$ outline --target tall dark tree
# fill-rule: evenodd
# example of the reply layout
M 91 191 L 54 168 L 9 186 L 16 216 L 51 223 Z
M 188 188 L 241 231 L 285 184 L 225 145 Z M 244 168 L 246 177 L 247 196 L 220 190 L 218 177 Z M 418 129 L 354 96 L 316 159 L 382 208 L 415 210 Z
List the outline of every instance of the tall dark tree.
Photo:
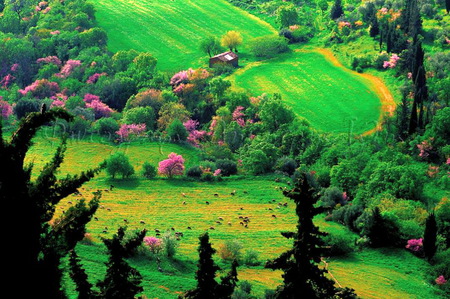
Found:
M 233 261 L 231 270 L 226 276 L 221 278 L 221 283 L 219 284 L 215 279 L 217 271 L 221 269 L 215 263 L 212 257 L 216 251 L 210 244 L 208 231 L 199 237 L 200 243 L 198 250 L 199 254 L 198 270 L 196 272 L 197 287 L 195 289 L 188 291 L 184 294 L 184 298 L 200 299 L 209 298 L 225 299 L 230 298 L 234 291 L 237 281 L 237 262 Z
M 450 0 L 446 0 L 445 2 L 447 14 L 449 14 L 450 12 Z
M 419 129 L 423 129 L 425 125 L 423 120 L 424 108 L 424 104 L 428 99 L 428 89 L 426 81 L 426 72 L 424 66 L 424 52 L 420 40 L 416 39 L 415 38 L 413 48 L 414 49 L 411 69 L 412 77 L 414 84 L 414 99 L 413 106 L 411 110 L 410 124 L 409 129 L 409 133 L 412 134 Z
M 335 0 L 335 1 L 331 9 L 330 16 L 331 14 L 331 19 L 335 20 L 342 16 L 344 13 L 342 5 L 342 1 L 340 0 Z
M 438 231 L 437 225 L 436 218 L 434 213 L 432 213 L 427 217 L 426 222 L 424 235 L 423 242 L 423 247 L 425 256 L 429 259 L 433 258 L 437 250 L 436 239 L 437 241 L 437 229 Z
M 136 248 L 141 245 L 146 233 L 146 229 L 138 232 L 130 239 L 124 240 L 126 228 L 120 227 L 112 239 L 104 239 L 103 241 L 107 248 L 109 256 L 109 259 L 107 263 L 107 272 L 104 280 L 96 284 L 100 288 L 101 298 L 116 299 L 131 299 L 144 290 L 141 285 L 142 279 L 141 274 L 135 269 L 130 266 L 124 259 L 130 257 Z
M 77 298 L 88 299 L 96 298 L 119 299 L 133 299 L 139 293 L 143 291 L 143 287 L 141 286 L 142 278 L 141 274 L 135 269 L 130 266 L 124 259 L 130 257 L 137 247 L 141 244 L 146 233 L 146 229 L 135 233 L 133 237 L 125 239 L 126 228 L 120 227 L 117 233 L 110 239 L 102 239 L 108 250 L 109 258 L 107 264 L 107 271 L 104 280 L 97 283 L 100 292 L 93 290 L 93 286 L 89 281 L 85 271 L 80 264 L 80 260 L 74 251 L 71 252 L 70 259 L 70 275 L 76 285 L 76 289 L 79 293 Z
M 321 261 L 321 257 L 325 254 L 324 242 L 321 238 L 326 234 L 320 231 L 318 227 L 313 224 L 313 217 L 323 212 L 323 208 L 314 207 L 318 200 L 317 194 L 314 188 L 313 178 L 303 172 L 292 190 L 282 192 L 285 196 L 293 200 L 296 205 L 296 213 L 298 217 L 297 232 L 282 232 L 282 235 L 287 238 L 294 238 L 294 243 L 293 248 L 283 253 L 277 259 L 267 262 L 266 268 L 283 270 L 283 284 L 276 289 L 275 298 L 340 298 L 343 296 L 350 298 L 357 296 L 349 289 L 342 290 L 334 287 L 334 282 L 326 277 L 327 270 L 319 267 L 318 265 Z
M 35 180 L 31 179 L 32 163 L 27 165 L 24 161 L 27 152 L 32 144 L 32 139 L 40 127 L 58 118 L 69 121 L 73 118 L 66 112 L 60 108 L 42 113 L 32 113 L 22 120 L 17 130 L 9 140 L 4 139 L 0 123 L 0 199 L 3 204 L 3 209 L 11 214 L 20 215 L 20 220 L 15 220 L 12 226 L 5 216 L 4 221 L 5 233 L 4 238 L 8 240 L 8 245 L 4 248 L 6 256 L 15 260 L 15 264 L 5 265 L 6 278 L 4 291 L 14 295 L 20 290 L 21 295 L 25 297 L 59 298 L 64 297 L 61 287 L 60 259 L 75 247 L 76 243 L 84 237 L 85 227 L 98 207 L 99 194 L 95 195 L 88 205 L 81 201 L 71 208 L 50 226 L 49 221 L 54 217 L 55 207 L 62 199 L 77 191 L 83 184 L 91 179 L 100 169 L 89 170 L 78 175 L 57 178 L 56 174 L 63 160 L 64 154 L 66 148 L 64 140 L 57 150 L 52 160 L 45 166 Z M 24 280 L 28 283 L 28 288 L 23 288 Z
M 378 20 L 375 16 L 371 22 L 371 25 L 369 33 L 371 37 L 376 37 L 380 32 Z

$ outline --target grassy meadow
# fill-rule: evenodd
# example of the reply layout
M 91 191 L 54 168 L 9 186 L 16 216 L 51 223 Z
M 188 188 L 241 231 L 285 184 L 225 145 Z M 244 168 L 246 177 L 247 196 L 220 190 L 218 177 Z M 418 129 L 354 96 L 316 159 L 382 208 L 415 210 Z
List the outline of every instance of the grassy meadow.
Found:
M 200 41 L 206 37 L 213 36 L 219 38 L 229 30 L 236 30 L 242 34 L 244 42 L 256 37 L 277 33 L 269 24 L 248 13 L 233 6 L 224 0 L 121 0 L 115 1 L 99 0 L 94 2 L 97 11 L 96 15 L 99 25 L 106 30 L 109 38 L 108 47 L 112 52 L 131 49 L 150 52 L 158 59 L 158 68 L 167 71 L 176 71 L 189 67 L 193 68 L 206 65 L 208 61 L 207 56 L 199 50 Z
M 81 196 L 72 195 L 61 202 L 57 210 L 57 216 L 84 196 L 87 200 L 95 190 L 103 190 L 100 208 L 94 216 L 99 220 L 92 220 L 87 227 L 92 240 L 78 245 L 77 250 L 93 283 L 103 276 L 107 258 L 101 238 L 111 236 L 123 224 L 131 230 L 146 228 L 149 236 L 154 236 L 156 228 L 162 232 L 172 228 L 183 233 L 175 259 L 162 259 L 163 272 L 158 271 L 154 258 L 142 254 L 129 260 L 131 265 L 137 268 L 143 276 L 144 293 L 149 298 L 174 298 L 195 285 L 194 277 L 196 269 L 198 236 L 205 231 L 209 231 L 213 247 L 217 249 L 225 240 L 235 239 L 243 243 L 243 253 L 250 249 L 257 251 L 261 262 L 277 256 L 291 245 L 290 241 L 281 236 L 279 231 L 294 230 L 296 219 L 293 204 L 289 202 L 287 207 L 279 207 L 278 202 L 287 202 L 279 190 L 288 185 L 275 182 L 273 175 L 257 177 L 237 176 L 213 183 L 190 181 L 181 178 L 169 179 L 158 177 L 152 180 L 144 179 L 137 173 L 133 178 L 122 180 L 112 180 L 103 172 L 80 189 Z M 422 271 L 428 264 L 405 251 L 369 250 L 355 253 L 347 257 L 328 260 L 330 269 L 337 280 L 344 285 L 354 288 L 364 298 L 378 298 L 384 294 L 394 294 L 390 298 L 430 298 L 433 294 L 433 287 L 424 281 Z M 126 152 L 137 172 L 146 160 L 155 165 L 171 152 L 177 152 L 185 157 L 187 165 L 197 164 L 196 149 L 172 144 L 162 144 L 146 141 L 136 141 L 119 146 L 97 140 L 69 140 L 65 161 L 62 166 L 60 175 L 73 174 L 90 167 L 94 167 L 116 151 Z M 254 295 L 262 295 L 267 288 L 274 288 L 282 281 L 281 272 L 265 269 L 261 266 L 252 267 L 241 266 L 238 270 L 240 280 L 252 282 Z M 35 163 L 34 174 L 50 159 L 58 144 L 57 139 L 41 136 L 35 138 L 35 142 L 25 161 Z M 325 231 L 354 235 L 344 227 L 332 222 L 325 222 L 323 215 L 316 217 L 316 223 Z M 68 276 L 64 283 L 72 299 L 77 297 Z M 240 224 L 239 216 L 249 216 L 250 222 L 247 229 Z M 224 272 L 228 271 L 230 265 L 223 262 L 215 255 Z M 116 187 L 111 191 L 107 190 L 112 183 Z M 219 225 L 219 217 L 224 218 Z
M 274 59 L 260 62 L 251 63 L 235 72 L 230 79 L 236 87 L 250 90 L 252 94 L 258 95 L 267 92 L 280 94 L 284 100 L 298 115 L 307 119 L 313 127 L 319 130 L 338 133 L 349 132 L 360 134 L 372 129 L 376 126 L 380 115 L 380 100 L 370 81 L 356 73 L 342 67 L 336 67 L 320 53 L 314 50 L 304 50 L 300 49 L 293 52 L 282 55 Z

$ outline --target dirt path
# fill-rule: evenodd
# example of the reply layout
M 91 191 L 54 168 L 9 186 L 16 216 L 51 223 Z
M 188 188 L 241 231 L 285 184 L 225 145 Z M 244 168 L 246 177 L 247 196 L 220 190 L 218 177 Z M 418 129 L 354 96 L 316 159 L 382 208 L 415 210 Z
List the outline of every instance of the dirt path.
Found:
M 381 130 L 383 119 L 387 112 L 388 116 L 392 116 L 395 110 L 396 104 L 394 100 L 392 95 L 383 81 L 379 78 L 370 74 L 360 73 L 351 70 L 343 66 L 329 49 L 318 48 L 313 50 L 321 54 L 329 61 L 334 65 L 343 69 L 346 71 L 362 77 L 369 81 L 372 88 L 380 99 L 381 103 L 381 111 L 377 126 L 374 128 L 361 134 L 363 136 L 369 135 Z

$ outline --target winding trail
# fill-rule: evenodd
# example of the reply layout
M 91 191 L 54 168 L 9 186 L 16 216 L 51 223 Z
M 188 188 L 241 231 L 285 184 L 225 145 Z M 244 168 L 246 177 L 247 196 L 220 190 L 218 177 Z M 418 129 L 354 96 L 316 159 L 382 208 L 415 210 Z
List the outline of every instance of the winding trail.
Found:
M 363 73 L 359 73 L 355 71 L 349 69 L 343 66 L 334 55 L 331 50 L 322 48 L 317 48 L 313 50 L 321 54 L 329 61 L 335 66 L 343 69 L 344 71 L 349 72 L 364 78 L 369 82 L 372 88 L 380 99 L 381 105 L 381 111 L 377 126 L 374 128 L 361 134 L 361 136 L 366 136 L 374 133 L 382 129 L 382 123 L 385 115 L 393 116 L 396 106 L 395 102 L 392 95 L 387 87 L 384 83 L 380 78 L 370 74 Z

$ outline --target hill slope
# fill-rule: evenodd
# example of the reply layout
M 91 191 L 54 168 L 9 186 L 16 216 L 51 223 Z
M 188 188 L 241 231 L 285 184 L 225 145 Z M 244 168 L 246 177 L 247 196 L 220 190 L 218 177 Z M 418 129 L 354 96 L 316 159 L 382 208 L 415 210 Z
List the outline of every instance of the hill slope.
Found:
M 235 30 L 241 33 L 245 41 L 255 37 L 277 33 L 269 24 L 235 7 L 223 0 L 119 0 L 115 1 L 103 0 L 93 2 L 97 11 L 96 15 L 99 25 L 107 31 L 109 39 L 108 46 L 111 51 L 134 49 L 140 51 L 147 51 L 153 54 L 158 60 L 158 67 L 163 70 L 176 71 L 183 68 L 201 66 L 207 64 L 207 57 L 199 49 L 199 44 L 202 39 L 211 35 L 219 38 L 229 30 Z

